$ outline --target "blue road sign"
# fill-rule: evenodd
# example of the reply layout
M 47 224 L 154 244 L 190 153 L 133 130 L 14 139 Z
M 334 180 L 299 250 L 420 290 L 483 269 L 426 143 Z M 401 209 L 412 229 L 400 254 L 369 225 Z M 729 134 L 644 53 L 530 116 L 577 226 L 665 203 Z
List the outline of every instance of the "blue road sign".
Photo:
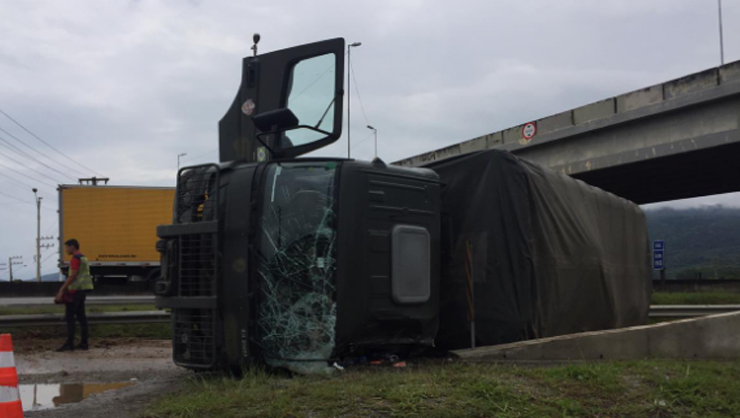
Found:
M 654 240 L 653 243 L 653 266 L 654 270 L 661 270 L 665 269 L 664 253 L 665 249 L 665 242 L 662 240 Z

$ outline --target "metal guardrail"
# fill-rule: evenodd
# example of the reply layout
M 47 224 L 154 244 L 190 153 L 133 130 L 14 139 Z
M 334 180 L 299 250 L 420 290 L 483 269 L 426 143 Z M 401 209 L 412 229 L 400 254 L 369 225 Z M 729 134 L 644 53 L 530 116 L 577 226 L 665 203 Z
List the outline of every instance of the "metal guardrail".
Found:
M 143 295 L 139 296 L 91 296 L 86 298 L 86 305 L 139 305 L 154 304 L 155 300 L 154 295 Z M 0 307 L 14 307 L 41 306 L 45 305 L 50 306 L 54 304 L 54 296 L 46 297 L 0 297 Z
M 151 296 L 142 296 L 130 297 L 126 296 L 122 297 L 93 297 L 86 299 L 86 305 L 139 305 L 154 304 L 155 299 L 153 295 Z
M 740 305 L 651 305 L 649 314 L 649 318 L 690 318 L 716 314 L 740 311 Z M 92 324 L 129 324 L 152 323 L 165 323 L 170 321 L 170 313 L 165 311 L 137 311 L 132 312 L 88 313 L 88 321 Z M 24 327 L 37 326 L 60 325 L 64 324 L 64 314 L 42 314 L 40 315 L 12 315 L 0 316 L 0 329 L 8 327 Z
M 153 323 L 165 323 L 170 321 L 170 316 L 169 312 L 163 311 L 136 311 L 132 312 L 122 312 L 92 313 L 87 315 L 90 324 L 130 324 Z M 33 315 L 12 315 L 0 316 L 0 329 L 8 327 L 26 327 L 37 326 L 60 325 L 65 324 L 64 314 L 35 314 Z
M 740 311 L 740 305 L 651 305 L 649 315 L 650 318 L 690 318 L 716 314 L 726 313 Z

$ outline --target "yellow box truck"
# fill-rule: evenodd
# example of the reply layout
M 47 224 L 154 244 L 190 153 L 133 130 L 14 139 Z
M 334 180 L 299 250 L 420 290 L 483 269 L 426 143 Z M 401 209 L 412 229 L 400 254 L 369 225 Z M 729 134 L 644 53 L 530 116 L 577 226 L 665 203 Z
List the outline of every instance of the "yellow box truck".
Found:
M 74 237 L 79 241 L 82 253 L 90 260 L 91 272 L 96 278 L 113 277 L 141 280 L 155 280 L 159 275 L 160 256 L 156 249 L 157 236 L 156 229 L 158 225 L 171 223 L 172 218 L 175 189 L 163 187 L 60 185 L 58 189 L 59 193 L 60 245 L 60 268 L 65 272 L 69 265 L 69 257 L 64 251 L 63 242 Z

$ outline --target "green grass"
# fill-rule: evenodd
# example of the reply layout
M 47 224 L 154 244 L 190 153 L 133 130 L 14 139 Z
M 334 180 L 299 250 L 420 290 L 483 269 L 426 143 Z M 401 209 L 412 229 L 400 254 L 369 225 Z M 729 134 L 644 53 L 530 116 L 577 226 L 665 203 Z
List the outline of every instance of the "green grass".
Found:
M 639 361 L 635 362 L 610 362 L 552 366 L 520 366 L 509 364 L 475 364 L 455 362 L 427 362 L 402 369 L 388 368 L 355 368 L 330 376 L 299 376 L 291 378 L 270 375 L 262 371 L 248 371 L 243 379 L 220 377 L 193 377 L 181 392 L 162 399 L 145 414 L 146 418 L 233 417 L 366 417 L 519 417 L 713 417 L 740 416 L 740 362 Z
M 46 314 L 63 314 L 65 310 L 65 305 L 38 305 L 40 306 L 20 307 L 13 306 L 5 307 L 0 307 L 0 316 L 5 315 Z M 131 304 L 129 305 L 87 305 L 86 309 L 88 313 L 117 312 L 136 311 L 151 311 L 156 310 L 154 304 Z
M 658 305 L 700 305 L 705 304 L 709 305 L 726 304 L 740 304 L 740 293 L 703 292 L 667 293 L 669 292 L 654 292 L 651 298 L 651 304 Z

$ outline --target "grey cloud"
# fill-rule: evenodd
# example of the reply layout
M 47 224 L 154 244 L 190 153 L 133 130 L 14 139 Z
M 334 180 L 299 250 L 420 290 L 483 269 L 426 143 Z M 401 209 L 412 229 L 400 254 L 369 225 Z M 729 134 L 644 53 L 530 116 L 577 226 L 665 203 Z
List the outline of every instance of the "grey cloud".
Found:
M 482 135 L 617 94 L 718 65 L 716 3 L 685 0 L 625 1 L 527 0 L 513 2 L 478 0 L 451 2 L 412 0 L 342 1 L 198 1 L 67 2 L 0 0 L 0 106 L 42 137 L 100 173 L 110 176 L 115 184 L 174 185 L 176 153 L 187 152 L 186 165 L 217 157 L 217 123 L 233 99 L 239 82 L 241 58 L 249 53 L 252 32 L 262 32 L 261 52 L 338 36 L 364 43 L 352 56 L 368 121 L 379 130 L 381 157 L 391 161 Z M 10 222 L 0 223 L 0 259 L 19 250 L 30 262 L 35 234 L 34 206 L 0 198 L 0 216 Z M 358 101 L 353 101 L 352 135 L 355 158 L 372 158 L 373 146 Z M 740 24 L 740 4 L 725 1 L 726 60 L 740 59 L 740 41 L 732 35 Z M 345 156 L 347 147 L 344 139 L 315 155 Z M 1 190 L 21 196 L 25 191 L 0 179 Z M 42 229 L 54 228 L 54 213 L 45 210 Z M 702 200 L 730 204 L 738 200 L 735 195 Z M 24 134 L 0 116 L 0 127 Z M 54 269 L 52 262 L 45 264 L 45 273 Z M 32 138 L 22 137 L 42 149 Z M 51 197 L 44 204 L 53 207 Z

